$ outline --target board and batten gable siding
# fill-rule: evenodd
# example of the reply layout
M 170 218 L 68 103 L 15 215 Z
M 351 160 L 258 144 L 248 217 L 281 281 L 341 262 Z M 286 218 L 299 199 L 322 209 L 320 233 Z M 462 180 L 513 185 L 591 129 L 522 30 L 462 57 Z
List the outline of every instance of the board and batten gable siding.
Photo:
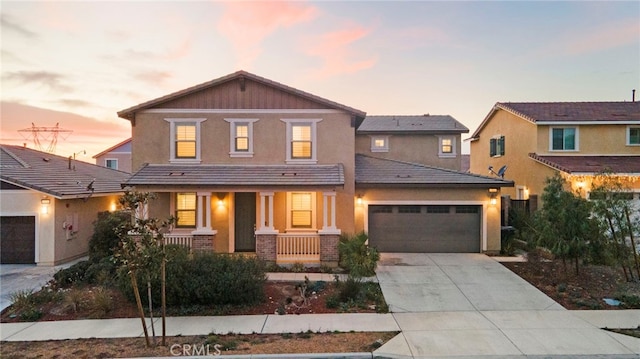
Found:
M 244 91 L 241 90 L 241 82 L 234 78 L 233 80 L 183 96 L 157 105 L 155 108 L 174 109 L 179 108 L 202 109 L 321 109 L 326 107 L 314 101 L 302 97 L 292 93 L 286 92 L 270 86 L 247 79 L 244 82 Z

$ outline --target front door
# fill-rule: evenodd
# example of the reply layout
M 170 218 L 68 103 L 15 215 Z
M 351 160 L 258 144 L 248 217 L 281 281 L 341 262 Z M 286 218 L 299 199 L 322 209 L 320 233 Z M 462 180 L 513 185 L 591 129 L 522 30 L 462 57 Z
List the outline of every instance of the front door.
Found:
M 254 193 L 237 192 L 235 195 L 235 227 L 234 231 L 235 235 L 235 252 L 255 252 L 255 237 L 256 215 L 256 194 Z

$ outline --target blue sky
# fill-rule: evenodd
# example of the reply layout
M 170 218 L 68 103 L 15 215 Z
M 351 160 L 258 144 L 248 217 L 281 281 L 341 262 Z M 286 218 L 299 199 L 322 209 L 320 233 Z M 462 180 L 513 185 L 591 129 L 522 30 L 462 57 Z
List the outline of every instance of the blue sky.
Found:
M 170 2 L 166 1 L 114 2 L 23 2 L 3 1 L 0 9 L 2 30 L 1 57 L 2 113 L 0 139 L 2 143 L 22 144 L 25 140 L 16 130 L 32 126 L 55 126 L 55 121 L 74 132 L 65 140 L 59 139 L 57 154 L 65 155 L 85 149 L 92 155 L 130 136 L 129 122 L 116 117 L 116 111 L 241 69 L 373 114 L 450 114 L 473 131 L 497 101 L 630 101 L 632 88 L 640 89 L 640 2 L 475 1 L 467 2 L 404 1 L 388 2 L 329 1 L 319 2 Z

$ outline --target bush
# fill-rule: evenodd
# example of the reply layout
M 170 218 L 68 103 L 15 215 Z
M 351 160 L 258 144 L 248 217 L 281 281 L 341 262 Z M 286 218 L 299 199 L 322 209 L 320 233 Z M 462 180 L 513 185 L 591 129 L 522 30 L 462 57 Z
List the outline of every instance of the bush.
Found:
M 264 298 L 263 286 L 266 280 L 265 266 L 259 259 L 225 254 L 203 253 L 197 253 L 190 257 L 186 248 L 177 246 L 166 246 L 168 260 L 166 268 L 166 298 L 168 306 L 217 305 L 233 305 L 252 304 Z M 126 268 L 121 268 L 118 272 L 118 285 L 122 291 L 130 300 L 134 300 L 130 277 Z M 138 284 L 143 303 L 147 302 L 147 279 L 138 273 Z M 157 304 L 160 300 L 160 279 L 155 277 L 152 281 L 152 298 Z
M 83 283 L 85 279 L 86 273 L 88 269 L 92 263 L 89 261 L 81 261 L 65 269 L 62 269 L 55 273 L 54 276 L 56 283 L 62 287 L 67 287 L 76 284 Z
M 65 288 L 79 284 L 92 284 L 109 285 L 115 276 L 117 268 L 112 256 L 109 257 L 104 257 L 98 261 L 94 262 L 88 260 L 79 262 L 65 269 L 60 270 L 54 274 L 55 283 L 59 286 Z
M 349 271 L 350 276 L 359 277 L 366 277 L 375 275 L 375 270 L 380 256 L 376 248 L 371 247 L 366 244 L 368 237 L 365 232 L 361 232 L 354 236 L 343 235 L 340 239 L 339 248 L 340 260 L 340 265 Z
M 118 235 L 118 231 L 131 223 L 131 215 L 125 211 L 111 212 L 106 211 L 98 213 L 98 217 L 94 223 L 94 231 L 89 241 L 89 260 L 93 262 L 98 262 L 104 258 L 113 256 L 114 252 L 119 246 L 120 240 Z

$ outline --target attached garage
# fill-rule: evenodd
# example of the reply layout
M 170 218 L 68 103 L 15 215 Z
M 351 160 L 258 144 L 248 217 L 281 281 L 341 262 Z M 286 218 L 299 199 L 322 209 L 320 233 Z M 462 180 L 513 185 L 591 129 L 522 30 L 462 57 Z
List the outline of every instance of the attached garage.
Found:
M 477 205 L 372 205 L 368 206 L 368 226 L 369 244 L 375 247 L 382 252 L 421 252 L 444 253 L 477 253 L 481 251 L 482 206 Z
M 31 264 L 35 263 L 35 216 L 2 216 L 0 219 L 0 264 Z

